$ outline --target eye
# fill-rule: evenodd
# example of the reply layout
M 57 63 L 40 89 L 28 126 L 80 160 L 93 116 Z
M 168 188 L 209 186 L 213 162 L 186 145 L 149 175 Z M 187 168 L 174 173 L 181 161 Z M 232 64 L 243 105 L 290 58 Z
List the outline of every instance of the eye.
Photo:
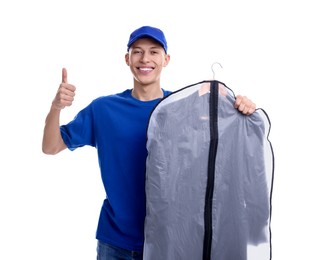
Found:
M 137 49 L 132 51 L 134 52 L 132 53 L 137 54 L 141 54 L 142 52 L 142 51 Z

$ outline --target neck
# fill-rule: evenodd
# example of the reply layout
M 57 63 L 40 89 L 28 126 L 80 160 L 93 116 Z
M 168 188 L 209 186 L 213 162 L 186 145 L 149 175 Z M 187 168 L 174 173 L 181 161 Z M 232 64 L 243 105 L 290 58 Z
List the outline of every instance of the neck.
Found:
M 143 101 L 148 101 L 163 97 L 163 92 L 160 86 L 159 85 L 153 86 L 138 86 L 134 85 L 134 87 L 132 90 L 132 96 L 137 99 Z

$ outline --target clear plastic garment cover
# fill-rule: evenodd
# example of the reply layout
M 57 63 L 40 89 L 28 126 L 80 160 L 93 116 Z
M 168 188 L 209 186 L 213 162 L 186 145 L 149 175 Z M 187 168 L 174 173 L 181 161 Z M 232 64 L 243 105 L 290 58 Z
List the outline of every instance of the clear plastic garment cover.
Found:
M 271 200 L 274 166 L 274 158 L 272 146 L 269 140 L 270 122 L 269 117 L 263 109 L 258 109 L 252 115 L 246 116 L 234 108 L 235 94 L 225 84 L 215 80 L 198 82 L 181 89 L 162 99 L 152 111 L 147 128 L 147 147 L 148 155 L 146 163 L 146 206 L 144 260 L 271 260 Z

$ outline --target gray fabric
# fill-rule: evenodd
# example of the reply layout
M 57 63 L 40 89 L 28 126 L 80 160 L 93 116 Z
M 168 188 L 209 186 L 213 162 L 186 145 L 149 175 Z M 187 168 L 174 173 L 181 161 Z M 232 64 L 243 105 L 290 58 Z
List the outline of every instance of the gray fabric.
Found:
M 210 81 L 204 81 L 184 88 L 163 99 L 152 112 L 147 129 L 147 145 L 148 155 L 146 165 L 146 207 L 144 254 L 144 260 L 198 260 L 203 259 L 203 248 L 205 227 L 204 218 L 210 139 Z M 224 84 L 217 82 L 219 88 L 218 107 L 214 108 L 217 114 L 217 151 L 216 155 L 214 187 L 212 203 L 212 239 L 210 260 L 271 260 L 270 219 L 272 179 L 273 171 L 273 151 L 268 136 L 270 129 L 270 122 L 264 111 L 260 109 L 250 116 L 243 115 L 233 107 L 235 96 Z

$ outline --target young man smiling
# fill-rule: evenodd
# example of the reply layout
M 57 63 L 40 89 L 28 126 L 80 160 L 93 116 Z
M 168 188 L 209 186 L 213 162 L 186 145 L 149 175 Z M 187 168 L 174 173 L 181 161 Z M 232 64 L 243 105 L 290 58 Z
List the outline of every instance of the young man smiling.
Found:
M 144 26 L 135 30 L 130 36 L 125 57 L 126 64 L 130 67 L 133 77 L 133 87 L 117 94 L 100 97 L 94 100 L 90 104 L 80 111 L 72 121 L 65 125 L 59 125 L 60 113 L 64 107 L 72 105 L 76 87 L 68 82 L 66 69 L 62 69 L 62 80 L 47 116 L 44 129 L 42 149 L 45 154 L 56 154 L 67 148 L 72 151 L 77 148 L 87 145 L 97 149 L 101 175 L 106 194 L 102 207 L 99 219 L 96 237 L 98 241 L 97 254 L 97 259 L 101 260 L 116 259 L 142 259 L 144 238 L 145 200 L 145 166 L 147 154 L 146 147 L 146 128 L 150 114 L 160 99 L 172 93 L 160 87 L 160 79 L 163 68 L 167 66 L 170 60 L 167 47 L 167 42 L 163 33 L 160 29 L 149 26 Z M 237 96 L 234 106 L 244 114 L 249 115 L 255 111 L 255 104 L 245 97 Z

